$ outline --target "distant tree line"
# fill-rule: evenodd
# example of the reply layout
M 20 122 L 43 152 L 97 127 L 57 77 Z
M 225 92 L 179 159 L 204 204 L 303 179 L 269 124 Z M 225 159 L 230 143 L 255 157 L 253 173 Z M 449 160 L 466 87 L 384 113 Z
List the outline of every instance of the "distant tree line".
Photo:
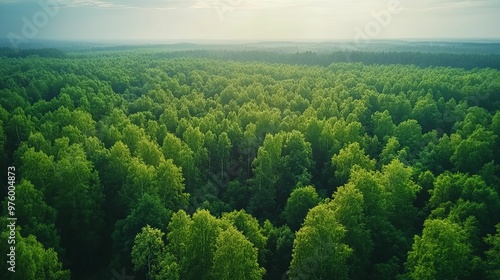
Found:
M 168 52 L 157 56 L 165 58 L 170 58 L 188 56 L 202 58 L 213 58 L 225 60 L 248 62 L 253 61 L 276 63 L 306 65 L 317 65 L 325 67 L 333 63 L 339 63 L 343 62 L 347 63 L 358 62 L 367 65 L 389 65 L 393 64 L 410 65 L 415 65 L 422 68 L 429 67 L 445 67 L 462 68 L 468 70 L 476 68 L 485 68 L 500 69 L 500 55 L 494 54 L 462 54 L 440 53 L 404 52 L 405 51 L 382 52 L 348 51 L 338 51 L 327 53 L 319 53 L 310 51 L 293 53 L 282 53 L 274 51 L 260 51 L 204 50 L 190 50 L 188 51 L 182 51 Z
M 30 56 L 35 56 L 47 58 L 65 58 L 65 52 L 61 50 L 53 48 L 30 49 L 17 49 L 7 48 L 3 47 L 5 48 L 0 48 L 0 57 L 13 58 L 24 58 Z

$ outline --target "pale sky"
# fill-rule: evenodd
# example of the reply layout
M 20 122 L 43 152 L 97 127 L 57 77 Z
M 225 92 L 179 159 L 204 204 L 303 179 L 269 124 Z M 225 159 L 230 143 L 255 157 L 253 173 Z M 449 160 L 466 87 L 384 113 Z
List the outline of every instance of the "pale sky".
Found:
M 366 39 L 409 38 L 500 38 L 500 0 L 471 0 L 467 1 L 433 0 L 293 0 L 114 0 L 0 0 L 0 38 L 12 37 L 20 40 L 43 39 L 72 40 L 83 41 L 87 40 L 164 41 L 234 40 L 255 41 L 289 41 L 308 40 L 315 41 Z M 376 13 L 383 15 L 377 22 Z M 47 3 L 45 10 L 40 3 Z

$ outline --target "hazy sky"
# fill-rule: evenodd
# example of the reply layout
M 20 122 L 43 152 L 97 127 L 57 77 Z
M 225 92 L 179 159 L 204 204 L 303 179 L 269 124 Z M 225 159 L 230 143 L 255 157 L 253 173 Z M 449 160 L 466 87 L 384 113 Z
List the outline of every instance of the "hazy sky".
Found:
M 471 0 L 467 1 L 431 0 L 381 0 L 377 1 L 347 0 L 148 0 L 0 0 L 0 37 L 9 37 L 21 40 L 39 39 L 86 40 L 181 40 L 185 41 L 204 40 L 306 40 L 324 41 L 339 39 L 352 40 L 356 38 L 373 39 L 395 38 L 500 38 L 500 0 Z M 377 13 L 383 15 L 378 23 L 375 17 Z M 48 8 L 43 9 L 43 2 Z M 387 9 L 392 5 L 394 9 Z

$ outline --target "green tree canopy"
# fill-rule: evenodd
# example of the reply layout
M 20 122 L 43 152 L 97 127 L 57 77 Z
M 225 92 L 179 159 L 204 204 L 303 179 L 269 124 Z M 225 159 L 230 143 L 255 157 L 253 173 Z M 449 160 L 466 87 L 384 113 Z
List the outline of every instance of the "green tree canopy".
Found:
M 353 250 L 344 242 L 346 231 L 343 226 L 336 221 L 334 213 L 326 204 L 320 204 L 309 211 L 303 226 L 297 233 L 294 243 L 292 259 L 289 273 L 290 279 L 348 279 L 348 272 L 347 261 Z
M 427 220 L 424 225 L 424 229 L 421 236 L 415 236 L 413 245 L 411 250 L 408 254 L 408 259 L 405 265 L 409 278 L 422 280 L 429 279 L 463 279 L 469 271 L 468 268 L 472 260 L 472 256 L 471 247 L 467 240 L 467 235 L 464 229 L 458 225 L 447 220 L 439 220 Z
M 243 234 L 232 227 L 227 228 L 229 229 L 220 232 L 216 240 L 215 250 L 213 258 L 213 262 L 214 264 L 211 273 L 213 279 L 230 280 L 246 280 L 248 279 L 255 280 L 261 279 L 266 270 L 260 267 L 257 261 L 257 250 L 253 245 Z
M 288 225 L 292 230 L 297 231 L 301 226 L 309 210 L 318 204 L 320 200 L 316 191 L 313 186 L 308 186 L 304 187 L 300 187 L 293 190 L 288 199 L 283 214 Z
M 141 232 L 136 235 L 131 253 L 132 261 L 135 271 L 145 271 L 148 278 L 153 280 L 160 269 L 160 262 L 165 249 L 163 238 L 164 234 L 161 230 L 148 226 L 142 228 Z

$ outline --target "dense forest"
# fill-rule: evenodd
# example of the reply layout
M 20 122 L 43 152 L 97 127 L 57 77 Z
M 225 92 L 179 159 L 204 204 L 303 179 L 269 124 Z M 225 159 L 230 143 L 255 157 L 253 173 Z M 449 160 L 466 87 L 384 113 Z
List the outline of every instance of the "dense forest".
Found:
M 497 55 L 399 52 L 391 53 L 344 51 L 332 53 L 211 50 L 163 51 L 156 47 L 68 52 L 51 49 L 16 52 L 0 49 L 0 182 L 2 197 L 0 279 L 134 279 L 118 277 L 131 274 L 137 279 L 399 279 L 500 279 L 500 60 Z M 12 251 L 10 240 L 15 239 L 15 273 L 9 270 L 8 254 Z M 14 231 L 8 216 L 17 218 Z

